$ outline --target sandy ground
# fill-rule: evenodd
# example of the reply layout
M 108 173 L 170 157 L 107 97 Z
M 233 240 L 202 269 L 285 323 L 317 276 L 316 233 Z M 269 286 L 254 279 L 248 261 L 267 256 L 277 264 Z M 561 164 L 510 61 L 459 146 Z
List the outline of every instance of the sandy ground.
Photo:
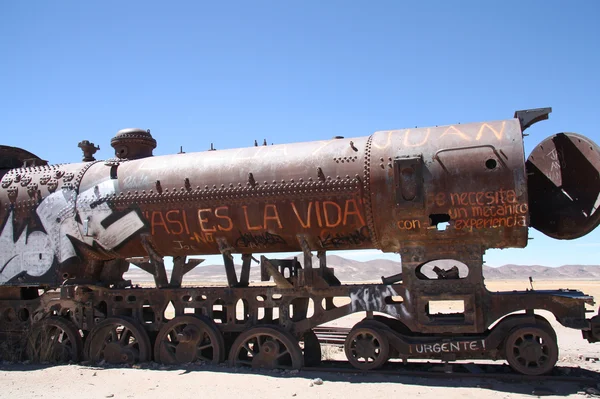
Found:
M 549 318 L 557 332 L 560 348 L 559 365 L 584 369 L 598 373 L 598 385 L 549 381 L 528 383 L 520 382 L 506 382 L 489 379 L 473 378 L 421 378 L 379 375 L 343 374 L 322 372 L 268 371 L 256 372 L 246 369 L 235 369 L 222 366 L 211 366 L 193 365 L 185 367 L 165 367 L 155 364 L 148 364 L 126 368 L 106 368 L 76 365 L 59 366 L 0 363 L 0 398 L 71 398 L 75 397 L 96 398 L 220 398 L 254 398 L 269 399 L 292 398 L 385 398 L 394 397 L 443 398 L 481 398 L 534 397 L 544 395 L 568 397 L 600 397 L 600 361 L 594 359 L 600 358 L 600 344 L 589 344 L 581 338 L 580 332 L 564 328 L 547 314 L 539 313 Z M 539 289 L 562 287 L 577 288 L 600 298 L 600 282 L 581 281 L 537 282 L 534 288 Z M 514 282 L 487 282 L 489 290 L 525 289 Z M 344 357 L 341 351 L 334 347 L 325 347 L 323 351 L 326 358 L 332 359 Z M 361 318 L 358 314 L 330 324 L 347 326 Z M 316 378 L 322 380 L 322 384 L 315 383 Z

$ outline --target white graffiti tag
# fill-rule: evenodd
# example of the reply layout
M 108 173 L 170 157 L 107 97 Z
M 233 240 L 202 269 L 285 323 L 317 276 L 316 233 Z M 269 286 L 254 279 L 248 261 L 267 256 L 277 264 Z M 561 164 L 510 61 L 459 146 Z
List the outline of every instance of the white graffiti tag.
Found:
M 13 217 L 13 213 L 11 212 L 0 236 L 0 285 L 11 278 L 24 272 L 32 276 L 41 276 L 51 267 L 54 256 L 48 236 L 42 232 L 36 230 L 28 235 L 28 227 L 23 231 L 16 242 L 14 240 Z
M 117 215 L 104 200 L 116 191 L 117 180 L 107 180 L 77 195 L 74 189 L 62 189 L 50 195 L 41 202 L 36 211 L 46 233 L 39 231 L 28 233 L 26 229 L 16 242 L 14 238 L 13 219 L 12 211 L 0 235 L 0 285 L 23 272 L 33 276 L 39 276 L 51 269 L 55 256 L 59 263 L 77 256 L 72 239 L 91 246 L 96 245 L 105 250 L 112 250 L 145 227 L 144 223 L 137 212 L 133 210 Z
M 350 293 L 352 311 L 380 311 L 395 316 L 399 315 L 398 309 L 396 305 L 386 303 L 386 298 L 399 296 L 391 286 L 379 286 L 371 285 L 369 286 L 362 287 Z

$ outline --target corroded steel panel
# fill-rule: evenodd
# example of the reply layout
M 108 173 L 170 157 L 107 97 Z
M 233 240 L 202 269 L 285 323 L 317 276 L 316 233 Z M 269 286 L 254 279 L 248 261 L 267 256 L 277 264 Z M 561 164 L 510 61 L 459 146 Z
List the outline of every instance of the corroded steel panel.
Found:
M 79 275 L 94 276 L 97 269 L 90 262 L 149 255 L 149 248 L 158 256 L 177 256 L 206 254 L 303 251 L 302 242 L 312 251 L 377 248 L 387 252 L 401 252 L 406 248 L 459 244 L 493 248 L 522 247 L 526 246 L 529 221 L 529 204 L 521 128 L 518 118 L 500 121 L 376 132 L 368 137 L 341 139 L 160 156 L 151 156 L 151 151 L 131 160 L 121 158 L 66 165 L 41 166 L 4 170 L 0 190 L 1 247 L 4 267 L 1 281 L 6 282 L 17 277 L 34 282 L 43 272 L 56 269 L 51 277 L 57 281 Z M 151 140 L 150 132 L 143 132 L 146 139 Z

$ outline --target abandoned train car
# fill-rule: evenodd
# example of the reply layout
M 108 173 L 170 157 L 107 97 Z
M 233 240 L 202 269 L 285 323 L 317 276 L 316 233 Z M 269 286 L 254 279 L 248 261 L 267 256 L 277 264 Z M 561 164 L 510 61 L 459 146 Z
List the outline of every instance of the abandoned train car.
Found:
M 351 365 L 361 369 L 376 369 L 391 359 L 432 358 L 448 361 L 467 358 L 505 359 L 517 372 L 533 375 L 547 373 L 555 366 L 559 350 L 554 329 L 534 310 L 549 310 L 562 325 L 582 331 L 583 337 L 592 343 L 600 340 L 600 316 L 586 318 L 594 299 L 577 290 L 488 292 L 482 276 L 483 255 L 488 248 L 525 248 L 530 227 L 557 239 L 575 239 L 592 231 L 599 223 L 600 153 L 596 143 L 576 133 L 560 133 L 543 140 L 525 160 L 522 132 L 532 124 L 548 118 L 550 108 L 518 111 L 513 119 L 437 127 L 379 131 L 370 136 L 160 156 L 152 156 L 157 143 L 148 130 L 122 129 L 111 141 L 116 157 L 101 162 L 93 157 L 97 147 L 88 141 L 78 143 L 84 154 L 82 163 L 51 165 L 21 148 L 0 146 L 0 335 L 34 361 L 77 361 L 82 358 L 113 363 L 154 361 L 173 364 L 200 360 L 268 368 L 297 367 L 318 363 L 322 354 L 313 328 L 352 313 L 363 312 L 366 317 L 352 328 L 345 341 L 345 352 Z M 381 283 L 342 284 L 326 262 L 328 250 L 369 249 L 400 253 L 402 268 L 396 275 L 383 277 Z M 226 286 L 182 286 L 183 276 L 201 262 L 190 255 L 222 254 Z M 303 266 L 295 259 L 260 258 L 261 279 L 269 284 L 250 284 L 249 275 L 254 253 L 276 253 L 294 251 L 304 253 Z M 156 287 L 141 288 L 122 278 L 132 263 L 152 275 Z M 440 313 L 433 310 L 442 301 L 460 301 L 461 312 Z M 241 273 L 236 272 L 232 254 L 242 254 Z M 169 276 L 163 258 L 173 256 L 173 268 Z M 164 314 L 168 306 L 175 308 L 173 318 Z

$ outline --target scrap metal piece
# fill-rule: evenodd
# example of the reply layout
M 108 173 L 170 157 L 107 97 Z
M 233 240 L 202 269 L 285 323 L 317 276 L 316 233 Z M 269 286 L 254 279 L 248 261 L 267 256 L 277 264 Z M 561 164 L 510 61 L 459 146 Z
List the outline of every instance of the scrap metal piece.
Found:
M 225 238 L 220 237 L 216 239 L 219 246 L 219 249 L 223 257 L 224 265 L 227 279 L 229 287 L 233 287 L 237 286 L 238 282 L 232 255 L 232 248 L 227 242 Z
M 137 262 L 133 260 L 130 262 L 143 270 L 153 275 L 157 287 L 160 288 L 166 287 L 169 285 L 163 259 L 154 249 L 151 238 L 148 234 L 141 234 L 141 243 L 149 256 L 149 261 L 141 262 Z
M 552 111 L 552 107 L 545 107 L 547 108 L 542 108 L 523 110 L 515 111 L 514 118 L 518 119 L 521 126 L 521 130 L 524 131 L 529 127 L 534 124 L 541 121 L 549 119 L 549 115 Z
M 293 288 L 293 286 L 277 269 L 265 256 L 261 256 L 261 274 L 265 274 L 273 278 L 275 283 L 278 288 Z
M 600 147 L 586 137 L 573 133 L 559 133 L 546 139 L 535 148 L 527 160 L 526 165 L 528 181 L 530 225 L 548 236 L 558 239 L 573 239 L 586 235 L 600 224 L 600 212 L 596 211 L 600 203 Z
M 238 285 L 238 287 L 247 287 L 249 284 L 249 278 L 252 258 L 252 254 L 242 254 L 242 268 Z
M 204 261 L 204 259 L 189 259 L 186 263 L 186 256 L 178 256 L 173 258 L 173 269 L 171 274 L 170 283 L 169 285 L 174 288 L 181 287 L 183 276 L 193 269 L 198 265 Z

